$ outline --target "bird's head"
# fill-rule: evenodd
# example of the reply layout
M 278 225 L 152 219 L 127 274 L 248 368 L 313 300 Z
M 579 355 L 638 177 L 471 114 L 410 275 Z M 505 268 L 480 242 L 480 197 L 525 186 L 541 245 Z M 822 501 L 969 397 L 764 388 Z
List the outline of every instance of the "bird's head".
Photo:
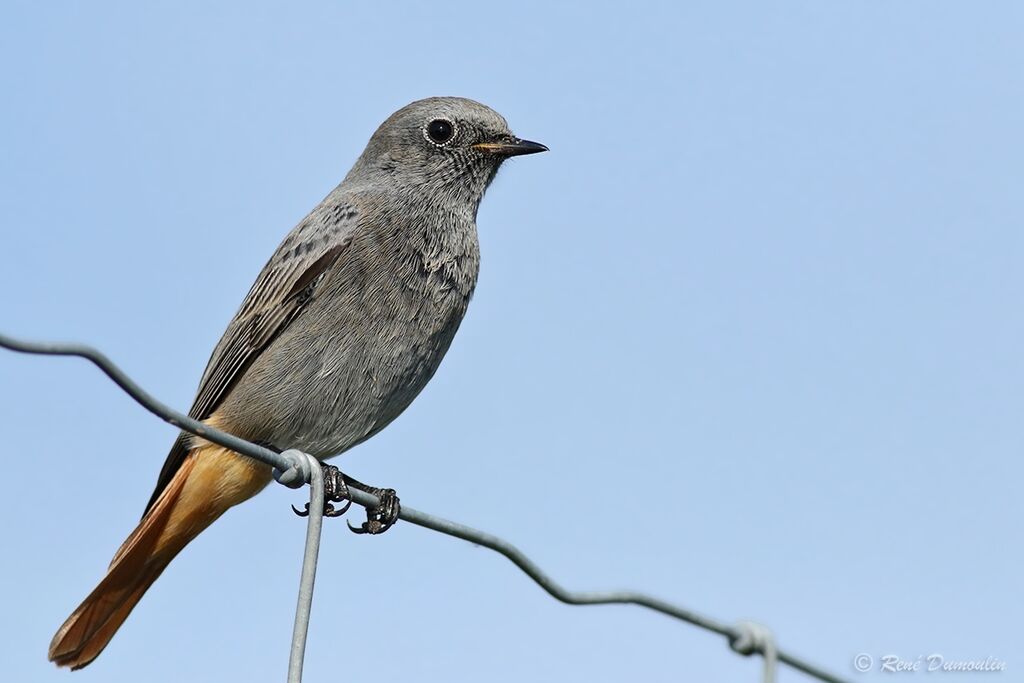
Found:
M 484 193 L 502 163 L 510 157 L 547 151 L 547 146 L 515 137 L 502 116 L 488 107 L 470 99 L 451 97 L 435 97 L 414 102 L 393 113 L 374 133 L 366 149 L 349 175 L 349 181 L 355 181 L 385 184 L 399 191 L 416 192 L 423 200 L 444 202 L 446 206 L 470 208 L 474 214 Z

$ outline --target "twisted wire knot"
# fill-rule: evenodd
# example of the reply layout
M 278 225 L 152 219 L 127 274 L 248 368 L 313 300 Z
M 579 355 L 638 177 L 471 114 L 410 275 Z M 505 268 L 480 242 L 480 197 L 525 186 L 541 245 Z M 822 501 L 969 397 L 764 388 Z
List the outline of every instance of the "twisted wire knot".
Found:
M 729 646 L 734 652 L 746 656 L 758 653 L 763 656 L 764 662 L 763 679 L 764 683 L 774 683 L 777 658 L 777 649 L 774 636 L 771 630 L 765 625 L 750 621 L 742 621 L 737 623 L 734 635 L 729 637 Z
M 290 488 L 297 489 L 311 481 L 312 473 L 312 467 L 311 462 L 315 462 L 308 455 L 296 449 L 288 449 L 279 454 L 289 460 L 289 467 L 283 471 L 275 467 L 272 472 L 276 481 Z

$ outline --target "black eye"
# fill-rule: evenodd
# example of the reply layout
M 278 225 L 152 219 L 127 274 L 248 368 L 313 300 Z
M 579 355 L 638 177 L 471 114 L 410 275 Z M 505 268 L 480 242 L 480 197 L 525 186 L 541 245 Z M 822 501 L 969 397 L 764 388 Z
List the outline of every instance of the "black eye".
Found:
M 454 126 L 450 121 L 443 119 L 437 119 L 430 122 L 426 129 L 426 134 L 429 139 L 436 144 L 443 144 L 449 141 L 454 136 Z

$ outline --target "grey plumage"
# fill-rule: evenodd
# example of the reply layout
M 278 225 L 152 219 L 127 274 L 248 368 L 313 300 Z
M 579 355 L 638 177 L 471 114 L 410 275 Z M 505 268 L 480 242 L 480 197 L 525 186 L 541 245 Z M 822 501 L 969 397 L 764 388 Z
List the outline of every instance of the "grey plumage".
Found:
M 544 146 L 515 139 L 503 117 L 482 104 L 462 98 L 431 98 L 412 103 L 392 115 L 378 129 L 346 178 L 292 230 L 269 260 L 211 356 L 190 415 L 202 420 L 216 413 L 218 426 L 244 438 L 280 448 L 298 448 L 322 459 L 342 452 L 380 431 L 408 406 L 435 372 L 461 322 L 477 280 L 480 256 L 475 220 L 480 201 L 503 160 L 512 155 L 544 151 Z M 171 450 L 147 510 L 152 506 L 195 442 L 184 433 Z M 438 144 L 426 129 L 437 120 L 450 123 L 454 132 L 450 140 Z

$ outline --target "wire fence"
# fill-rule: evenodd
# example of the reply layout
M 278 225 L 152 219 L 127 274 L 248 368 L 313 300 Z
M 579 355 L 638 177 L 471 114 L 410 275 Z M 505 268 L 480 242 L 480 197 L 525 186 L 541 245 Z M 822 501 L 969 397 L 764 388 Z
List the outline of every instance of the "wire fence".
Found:
M 208 426 L 169 407 L 148 393 L 96 348 L 81 344 L 25 341 L 0 333 L 0 346 L 14 351 L 43 355 L 76 356 L 89 360 L 143 407 L 169 424 L 273 467 L 275 480 L 294 489 L 310 483 L 310 501 L 306 540 L 288 670 L 288 683 L 299 683 L 301 679 L 325 503 L 323 477 L 319 461 L 309 455 L 293 449 L 278 453 Z M 505 556 L 555 599 L 571 605 L 632 604 L 653 610 L 723 636 L 733 651 L 744 656 L 759 654 L 763 659 L 763 682 L 774 683 L 779 662 L 827 683 L 849 682 L 777 646 L 771 630 L 758 623 L 743 621 L 730 624 L 641 592 L 631 591 L 571 591 L 560 585 L 514 545 L 497 536 L 411 508 L 403 504 L 399 514 L 401 520 L 488 548 Z M 365 508 L 376 508 L 380 502 L 376 496 L 350 487 L 349 500 Z

